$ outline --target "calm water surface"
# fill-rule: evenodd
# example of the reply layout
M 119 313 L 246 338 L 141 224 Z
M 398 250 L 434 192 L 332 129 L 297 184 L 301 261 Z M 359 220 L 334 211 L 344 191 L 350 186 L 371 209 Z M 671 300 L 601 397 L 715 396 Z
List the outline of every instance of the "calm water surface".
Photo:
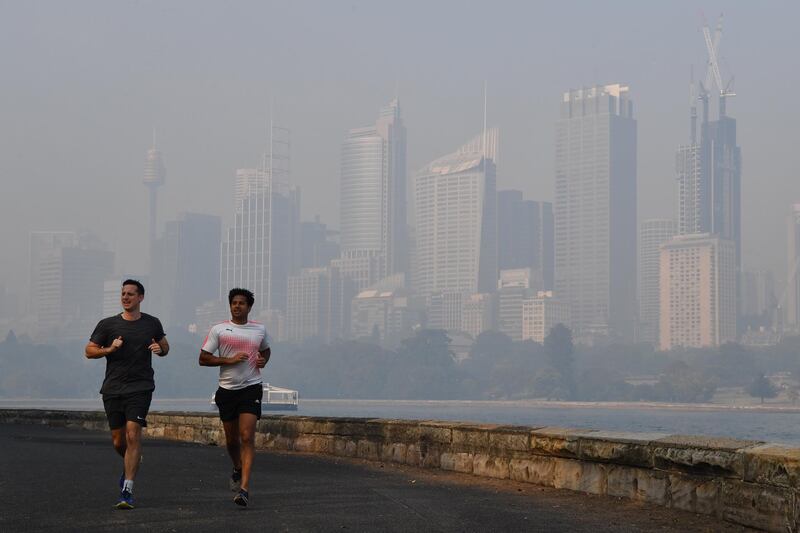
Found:
M 730 437 L 783 443 L 800 446 L 800 410 L 792 409 L 761 410 L 736 408 L 681 406 L 643 406 L 636 404 L 575 404 L 536 402 L 446 401 L 332 400 L 301 400 L 299 411 L 286 413 L 299 415 L 410 419 L 427 419 L 535 426 L 555 426 L 616 431 L 656 432 Z M 102 410 L 102 403 L 99 398 L 94 400 L 58 400 L 0 399 L 0 408 L 30 408 L 80 410 Z M 154 399 L 151 411 L 181 411 L 216 412 L 207 399 Z

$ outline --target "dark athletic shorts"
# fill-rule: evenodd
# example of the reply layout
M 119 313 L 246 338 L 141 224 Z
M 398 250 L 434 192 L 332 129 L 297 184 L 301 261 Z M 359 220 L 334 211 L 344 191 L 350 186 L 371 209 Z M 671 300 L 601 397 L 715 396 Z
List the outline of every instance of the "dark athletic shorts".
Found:
M 127 421 L 132 421 L 138 423 L 143 427 L 147 426 L 146 419 L 152 398 L 152 391 L 144 391 L 123 395 L 103 395 L 103 402 L 110 429 L 114 430 L 124 427 Z
M 237 390 L 230 390 L 219 387 L 216 392 L 215 397 L 215 402 L 219 408 L 220 418 L 223 422 L 237 420 L 240 413 L 250 413 L 256 415 L 259 420 L 261 416 L 261 404 L 263 393 L 263 385 L 259 383 Z

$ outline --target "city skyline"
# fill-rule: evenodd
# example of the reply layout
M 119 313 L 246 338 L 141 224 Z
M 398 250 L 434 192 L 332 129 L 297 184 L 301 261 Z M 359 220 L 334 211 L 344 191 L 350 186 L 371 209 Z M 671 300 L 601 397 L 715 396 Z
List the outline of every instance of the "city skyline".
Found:
M 18 222 L 0 231 L 0 238 L 13 250 L 25 250 L 28 231 L 97 228 L 130 272 L 147 268 L 147 235 L 130 235 L 115 217 L 111 199 L 120 196 L 144 205 L 148 193 L 141 184 L 141 156 L 150 147 L 153 125 L 159 130 L 158 147 L 165 153 L 171 178 L 158 192 L 161 222 L 181 212 L 203 212 L 220 216 L 229 224 L 230 189 L 222 184 L 235 168 L 259 166 L 270 99 L 277 117 L 295 131 L 294 177 L 305 193 L 303 220 L 319 214 L 331 228 L 338 228 L 338 206 L 329 200 L 336 194 L 339 141 L 349 127 L 374 121 L 374 111 L 397 91 L 404 103 L 404 122 L 417 133 L 408 143 L 409 168 L 416 168 L 481 126 L 483 81 L 489 79 L 489 115 L 504 131 L 503 171 L 498 177 L 498 188 L 515 188 L 538 200 L 552 198 L 553 141 L 550 131 L 558 113 L 546 103 L 565 90 L 621 78 L 636 89 L 640 128 L 640 216 L 647 217 L 671 216 L 662 199 L 673 192 L 674 147 L 686 132 L 685 86 L 692 63 L 700 73 L 705 58 L 697 9 L 676 5 L 626 6 L 626 17 L 616 21 L 589 3 L 584 9 L 606 29 L 584 33 L 588 23 L 574 20 L 559 54 L 538 54 L 554 33 L 543 21 L 559 14 L 562 7 L 539 7 L 542 17 L 526 17 L 533 8 L 518 7 L 520 18 L 540 30 L 526 33 L 514 47 L 502 40 L 481 53 L 472 43 L 460 43 L 465 53 L 455 55 L 446 40 L 427 40 L 427 62 L 418 43 L 382 43 L 370 51 L 343 50 L 337 43 L 323 53 L 311 39 L 296 42 L 302 73 L 278 56 L 267 60 L 277 75 L 261 75 L 246 67 L 256 50 L 281 41 L 306 9 L 302 7 L 273 8 L 269 19 L 284 21 L 270 38 L 256 38 L 257 32 L 236 31 L 237 39 L 215 54 L 200 54 L 180 43 L 193 42 L 190 29 L 171 36 L 161 31 L 181 15 L 191 11 L 203 22 L 217 19 L 220 32 L 243 19 L 245 7 L 193 9 L 179 5 L 153 18 L 152 8 L 131 5 L 113 8 L 78 2 L 68 10 L 53 3 L 49 12 L 22 5 L 8 6 L 10 20 L 18 21 L 3 33 L 4 42 L 18 45 L 19 53 L 7 59 L 5 149 L 0 171 L 10 181 L 2 211 Z M 723 50 L 727 68 L 737 74 L 737 98 L 728 105 L 739 124 L 738 139 L 745 148 L 745 169 L 759 169 L 759 181 L 742 183 L 744 263 L 747 269 L 769 269 L 785 280 L 785 250 L 776 244 L 757 246 L 756 234 L 784 234 L 785 206 L 800 196 L 788 162 L 779 155 L 791 152 L 788 125 L 795 108 L 780 105 L 774 91 L 790 82 L 798 73 L 775 68 L 786 38 L 780 27 L 799 7 L 784 3 L 785 17 L 776 18 L 756 7 L 708 2 L 703 9 L 715 16 L 724 5 L 726 22 Z M 55 197 L 79 196 L 105 199 L 91 212 L 80 213 L 63 204 L 46 204 L 35 216 L 12 199 L 27 196 L 36 190 L 50 190 Z M 99 28 L 88 23 L 91 10 L 111 29 L 140 20 L 159 20 L 152 32 L 143 36 L 124 31 L 101 50 L 72 35 L 98 36 Z M 385 9 L 360 5 L 351 13 L 320 6 L 325 15 L 344 29 L 368 27 Z M 25 282 L 25 261 L 11 259 L 0 273 L 0 283 L 15 287 Z M 431 26 L 416 18 L 420 10 L 409 4 L 394 15 L 426 36 Z M 362 65 L 385 54 L 398 60 L 367 76 Z M 476 58 L 506 57 L 502 68 L 489 61 L 483 72 L 463 66 Z M 58 94 L 42 90 L 48 72 L 60 76 L 62 90 Z M 44 53 L 56 41 L 62 52 L 55 59 Z M 663 22 L 654 30 L 640 24 L 655 17 Z M 466 28 L 476 24 L 473 14 L 461 13 Z M 107 61 L 109 53 L 126 59 L 125 66 Z M 596 48 L 583 59 L 570 52 Z M 192 59 L 200 55 L 209 58 L 203 67 Z M 38 28 L 30 35 L 20 33 L 22 27 Z M 230 51 L 248 49 L 241 59 Z M 48 110 L 46 128 L 39 111 Z M 757 211 L 764 206 L 771 208 L 765 217 Z M 197 194 L 187 195 L 182 191 L 194 186 Z M 443 5 L 433 7 L 434 14 L 448 9 Z

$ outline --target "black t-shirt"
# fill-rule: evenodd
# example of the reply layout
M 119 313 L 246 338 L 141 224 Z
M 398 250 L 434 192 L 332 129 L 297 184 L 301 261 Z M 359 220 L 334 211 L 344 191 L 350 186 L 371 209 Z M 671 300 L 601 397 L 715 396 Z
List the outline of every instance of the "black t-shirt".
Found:
M 152 354 L 148 347 L 152 344 L 152 340 L 159 341 L 165 337 L 162 325 L 156 317 L 143 313 L 138 320 L 132 321 L 123 319 L 121 314 L 106 318 L 99 322 L 90 338 L 91 342 L 103 347 L 109 347 L 115 339 L 121 336 L 123 343 L 119 349 L 105 356 L 107 363 L 105 377 L 100 393 L 107 395 L 120 395 L 155 390 L 152 365 Z

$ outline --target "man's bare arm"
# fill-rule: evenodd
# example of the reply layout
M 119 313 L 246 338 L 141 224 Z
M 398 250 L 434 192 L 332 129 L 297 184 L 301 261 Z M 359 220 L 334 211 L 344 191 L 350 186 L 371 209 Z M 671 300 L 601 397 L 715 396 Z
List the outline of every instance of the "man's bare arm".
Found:
M 90 359 L 96 359 L 104 357 L 114 352 L 122 346 L 123 341 L 121 336 L 113 340 L 111 345 L 107 347 L 103 347 L 91 341 L 85 346 L 85 356 Z
M 239 363 L 240 362 L 248 360 L 248 355 L 243 352 L 238 353 L 231 357 L 218 357 L 201 349 L 199 356 L 199 366 L 220 366 Z
M 169 345 L 167 341 L 166 337 L 162 337 L 162 339 L 156 342 L 154 338 L 148 348 L 151 352 L 162 357 L 166 356 L 169 351 Z
M 258 368 L 264 368 L 269 360 L 271 355 L 271 350 L 269 346 L 267 348 L 259 352 L 259 356 L 257 360 L 257 364 Z

